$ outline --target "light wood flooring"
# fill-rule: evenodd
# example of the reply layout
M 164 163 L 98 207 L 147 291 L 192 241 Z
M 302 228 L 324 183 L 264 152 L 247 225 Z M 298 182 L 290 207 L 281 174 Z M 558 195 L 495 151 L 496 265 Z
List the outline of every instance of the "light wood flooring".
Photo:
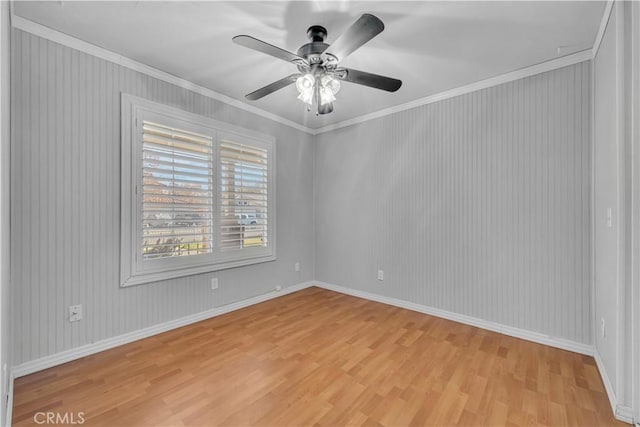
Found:
M 593 358 L 398 308 L 316 288 L 308 289 L 139 341 L 15 380 L 13 425 L 35 425 L 33 417 L 36 412 L 76 413 L 83 412 L 84 425 L 125 426 L 158 425 L 240 426 L 249 425 L 279 426 L 408 425 L 622 425 L 614 419 Z

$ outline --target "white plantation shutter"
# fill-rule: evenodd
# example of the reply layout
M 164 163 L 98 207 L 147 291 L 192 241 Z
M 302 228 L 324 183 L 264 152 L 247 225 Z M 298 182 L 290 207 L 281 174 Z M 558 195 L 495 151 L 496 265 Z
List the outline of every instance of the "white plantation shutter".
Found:
M 220 245 L 221 251 L 236 250 L 253 247 L 268 247 L 268 226 L 269 222 L 268 201 L 268 151 L 263 148 L 222 139 L 220 143 L 219 159 L 220 163 L 220 182 L 221 186 L 220 201 Z
M 142 236 L 142 255 L 144 260 L 211 253 L 213 248 L 212 224 L 213 218 L 213 166 L 212 161 L 213 139 L 208 136 L 182 130 L 143 120 L 142 151 Z
M 276 260 L 275 238 L 275 139 L 268 135 L 245 129 L 147 100 L 123 94 L 122 112 L 121 189 L 121 257 L 120 280 L 121 286 L 135 285 Z

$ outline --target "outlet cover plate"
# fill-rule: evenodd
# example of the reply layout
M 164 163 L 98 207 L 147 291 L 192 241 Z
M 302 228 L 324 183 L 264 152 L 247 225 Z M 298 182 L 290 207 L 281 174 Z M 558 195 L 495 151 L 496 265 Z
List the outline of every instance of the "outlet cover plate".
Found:
M 80 320 L 83 318 L 82 311 L 82 305 L 73 305 L 69 307 L 69 321 L 71 322 L 75 322 Z

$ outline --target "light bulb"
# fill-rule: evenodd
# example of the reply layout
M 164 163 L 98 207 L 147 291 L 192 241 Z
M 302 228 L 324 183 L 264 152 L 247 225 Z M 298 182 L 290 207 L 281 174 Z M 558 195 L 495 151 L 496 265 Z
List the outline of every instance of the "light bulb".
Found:
M 310 74 L 305 74 L 297 79 L 296 82 L 296 87 L 298 91 L 302 94 L 305 90 L 312 90 L 313 86 L 314 86 L 315 80 L 314 76 Z
M 313 86 L 312 86 L 301 91 L 298 97 L 297 98 L 303 102 L 309 105 L 312 105 L 313 101 Z
M 333 95 L 337 94 L 340 89 L 340 83 L 338 80 L 327 74 L 325 74 L 321 79 L 321 85 L 326 88 L 330 89 Z
M 328 104 L 336 100 L 336 99 L 333 93 L 330 88 L 326 86 L 322 86 L 319 91 L 320 97 L 320 104 L 323 105 Z

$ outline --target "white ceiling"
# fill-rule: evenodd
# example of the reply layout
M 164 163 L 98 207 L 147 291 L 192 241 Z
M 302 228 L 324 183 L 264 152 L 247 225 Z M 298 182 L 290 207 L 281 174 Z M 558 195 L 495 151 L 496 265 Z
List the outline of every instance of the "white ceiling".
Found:
M 558 2 L 418 2 L 380 1 L 366 2 L 337 1 L 215 2 L 57 2 L 14 2 L 15 14 L 177 76 L 311 128 L 321 127 L 401 104 L 589 48 L 593 45 L 606 2 L 580 1 Z M 327 28 L 329 44 L 364 12 L 376 14 L 385 24 L 385 31 L 347 58 L 341 65 L 401 79 L 404 83 L 398 92 L 390 93 L 344 82 L 332 114 L 317 117 L 296 100 L 297 91 L 292 85 L 253 103 L 244 99 L 245 94 L 297 71 L 295 66 L 232 43 L 231 37 L 241 34 L 250 35 L 293 52 L 306 42 L 306 29 L 316 23 Z

